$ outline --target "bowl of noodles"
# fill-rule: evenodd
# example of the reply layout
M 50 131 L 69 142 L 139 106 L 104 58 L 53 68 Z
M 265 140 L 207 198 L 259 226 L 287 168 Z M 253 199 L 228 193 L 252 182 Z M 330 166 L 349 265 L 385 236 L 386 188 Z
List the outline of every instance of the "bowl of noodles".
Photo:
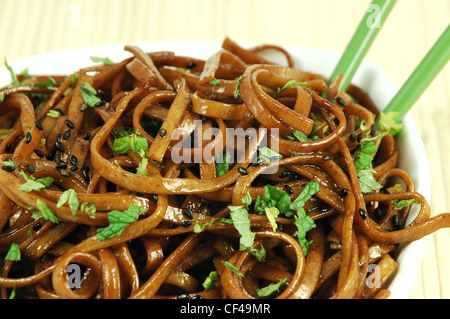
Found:
M 3 215 L 0 242 L 3 271 L 0 284 L 3 299 L 13 294 L 18 298 L 273 298 L 407 298 L 420 266 L 427 234 L 443 226 L 439 220 L 426 224 L 429 217 L 430 184 L 426 154 L 412 116 L 406 116 L 402 130 L 396 136 L 376 129 L 373 122 L 397 91 L 383 70 L 364 60 L 347 92 L 339 92 L 334 84 L 327 88 L 325 79 L 339 60 L 339 53 L 308 48 L 240 45 L 228 38 L 222 42 L 160 42 L 104 46 L 42 54 L 8 64 L 0 72 L 0 103 L 1 209 Z

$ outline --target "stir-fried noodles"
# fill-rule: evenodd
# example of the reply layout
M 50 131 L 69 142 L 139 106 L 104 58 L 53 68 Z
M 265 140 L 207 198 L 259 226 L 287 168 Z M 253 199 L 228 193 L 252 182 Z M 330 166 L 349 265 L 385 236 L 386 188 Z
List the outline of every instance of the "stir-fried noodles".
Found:
M 7 64 L 13 82 L 0 90 L 0 249 L 2 265 L 0 283 L 2 298 L 100 298 L 386 298 L 390 292 L 383 286 L 398 266 L 392 255 L 399 243 L 413 241 L 449 225 L 449 214 L 432 217 L 426 199 L 415 191 L 411 177 L 404 170 L 397 168 L 398 148 L 394 137 L 399 128 L 381 123 L 380 129 L 374 124 L 379 113 L 368 96 L 357 87 L 351 86 L 347 92 L 338 91 L 340 76 L 329 87 L 323 76 L 294 68 L 291 56 L 281 47 L 268 45 L 245 49 L 226 37 L 218 52 L 205 60 L 166 52 L 144 52 L 136 46 L 124 46 L 130 56 L 119 62 L 96 58 L 94 63 L 66 76 L 16 74 Z M 260 53 L 267 49 L 280 51 L 286 57 L 287 67 L 266 61 Z M 421 207 L 411 223 L 405 223 L 413 205 Z

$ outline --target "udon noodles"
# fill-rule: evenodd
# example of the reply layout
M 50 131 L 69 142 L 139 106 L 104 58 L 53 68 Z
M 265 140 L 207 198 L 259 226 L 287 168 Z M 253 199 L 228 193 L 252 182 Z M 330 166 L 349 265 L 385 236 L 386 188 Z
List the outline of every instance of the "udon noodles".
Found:
M 379 112 L 367 94 L 353 84 L 346 92 L 338 90 L 341 77 L 335 78 L 330 86 L 321 75 L 296 69 L 289 52 L 278 46 L 268 44 L 245 49 L 227 37 L 217 52 L 205 60 L 164 51 L 147 53 L 135 46 L 124 46 L 128 57 L 119 62 L 96 58 L 95 62 L 67 76 L 17 74 L 8 66 L 13 82 L 0 90 L 0 161 L 0 249 L 2 265 L 0 283 L 2 298 L 296 298 L 385 298 L 390 295 L 385 286 L 397 268 L 395 253 L 399 244 L 416 240 L 450 224 L 448 213 L 432 217 L 426 198 L 415 191 L 412 177 L 397 166 L 398 150 L 394 133 L 378 130 L 375 124 Z M 271 63 L 262 53 L 268 50 L 277 52 L 287 59 L 286 65 Z M 413 206 L 419 207 L 417 216 L 409 216 Z

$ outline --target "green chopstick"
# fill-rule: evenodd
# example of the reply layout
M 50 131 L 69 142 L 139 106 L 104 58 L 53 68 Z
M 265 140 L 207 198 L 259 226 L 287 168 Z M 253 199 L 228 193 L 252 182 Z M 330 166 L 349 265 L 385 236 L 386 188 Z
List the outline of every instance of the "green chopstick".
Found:
M 340 74 L 343 74 L 343 78 L 340 85 L 339 90 L 346 91 L 348 88 L 354 75 L 359 67 L 363 59 L 396 2 L 396 0 L 373 0 L 360 23 L 329 79 L 328 84 L 329 86 L 334 78 Z M 324 92 L 323 97 L 326 96 L 326 92 Z
M 450 25 L 449 25 L 425 56 L 413 72 L 383 111 L 384 115 L 393 112 L 398 113 L 393 120 L 397 123 L 401 123 L 404 117 L 411 108 L 427 88 L 432 81 L 443 68 L 450 59 Z

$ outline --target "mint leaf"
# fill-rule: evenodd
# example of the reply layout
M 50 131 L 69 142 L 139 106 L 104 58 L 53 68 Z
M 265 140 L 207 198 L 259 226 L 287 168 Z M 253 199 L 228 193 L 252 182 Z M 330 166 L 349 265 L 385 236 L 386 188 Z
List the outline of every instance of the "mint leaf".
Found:
M 390 202 L 394 205 L 393 209 L 396 210 L 400 210 L 411 205 L 415 204 L 420 205 L 420 202 L 415 199 L 411 199 L 407 200 L 393 200 Z
M 216 287 L 216 283 L 219 279 L 219 275 L 217 271 L 211 271 L 210 273 L 203 283 L 204 284 L 202 284 L 205 289 L 205 290 L 209 290 L 217 288 Z
M 107 57 L 104 58 L 100 57 L 99 57 L 94 56 L 90 57 L 91 61 L 98 63 L 103 63 L 105 65 L 109 66 L 114 65 L 114 62 Z
M 62 207 L 65 203 L 68 203 L 70 209 L 73 215 L 76 215 L 78 211 L 79 205 L 79 200 L 78 200 L 76 191 L 73 189 L 69 189 L 65 191 L 64 191 L 62 195 L 60 197 L 58 202 L 56 206 L 58 208 Z
M 35 177 L 26 175 L 22 169 L 20 173 L 20 174 L 26 181 L 25 183 L 19 186 L 19 190 L 24 191 L 22 192 L 40 191 L 47 188 L 53 183 L 54 179 L 51 177 L 47 177 L 36 179 Z
M 21 260 L 21 253 L 19 247 L 19 245 L 15 243 L 12 243 L 5 257 L 4 258 L 5 261 L 9 260 L 10 261 L 17 261 Z
M 109 226 L 102 228 L 97 229 L 97 239 L 101 241 L 115 236 L 120 236 L 127 225 L 138 220 L 139 216 L 146 212 L 145 208 L 137 206 L 131 205 L 128 210 L 122 212 L 114 210 L 108 213 Z
M 259 297 L 265 297 L 269 296 L 273 293 L 279 290 L 281 286 L 285 284 L 287 280 L 287 278 L 286 278 L 281 281 L 277 283 L 273 283 L 268 285 L 268 286 L 261 288 L 260 288 L 256 290 L 258 298 Z
M 226 262 L 223 262 L 223 265 L 230 269 L 233 272 L 237 275 L 243 277 L 244 277 L 244 275 L 239 269 L 229 262 L 228 261 L 224 261 Z
M 32 217 L 35 221 L 36 220 L 40 218 L 44 218 L 45 220 L 49 220 L 54 223 L 59 223 L 58 219 L 43 201 L 39 199 L 37 199 L 36 203 L 37 209 L 33 212 Z
M 375 190 L 378 190 L 382 188 L 382 185 L 377 182 L 374 176 L 376 172 L 371 168 L 367 168 L 357 172 L 357 176 L 360 184 L 361 190 L 364 193 L 370 193 Z
M 220 153 L 215 155 L 216 169 L 216 176 L 218 177 L 223 175 L 229 171 L 230 165 L 230 161 L 231 157 L 230 153 L 226 152 L 224 153 Z
M 87 82 L 83 82 L 80 87 L 83 100 L 85 101 L 88 106 L 93 107 L 98 103 L 102 101 L 101 100 L 97 95 L 97 91 L 92 87 L 92 85 Z
M 277 95 L 279 94 L 286 89 L 293 86 L 300 86 L 307 87 L 307 82 L 298 82 L 295 80 L 291 80 L 287 82 L 282 88 L 278 88 L 276 93 Z
M 251 227 L 250 220 L 248 212 L 246 208 L 242 206 L 228 206 L 231 212 L 230 215 L 234 226 L 240 235 L 240 246 L 247 248 L 251 248 L 254 242 L 255 234 L 251 231 Z

